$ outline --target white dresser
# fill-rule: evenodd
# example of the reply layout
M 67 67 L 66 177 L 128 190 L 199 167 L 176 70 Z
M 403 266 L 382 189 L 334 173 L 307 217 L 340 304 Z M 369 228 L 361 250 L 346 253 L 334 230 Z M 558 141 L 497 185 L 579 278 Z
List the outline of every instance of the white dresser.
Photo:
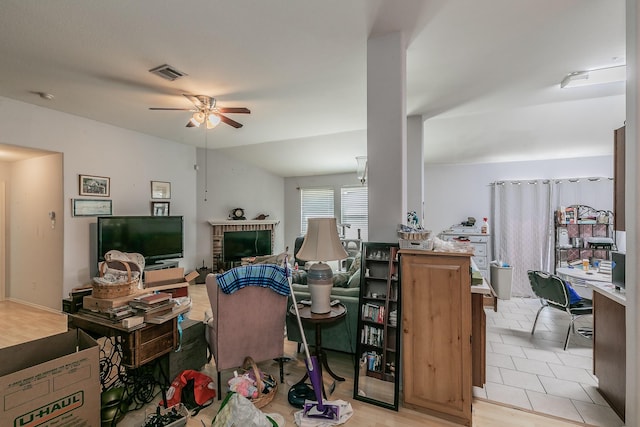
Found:
M 443 240 L 448 241 L 454 240 L 469 241 L 474 249 L 474 253 L 473 260 L 485 279 L 490 282 L 490 268 L 489 268 L 491 248 L 490 247 L 491 242 L 489 234 L 482 234 L 478 228 L 465 227 L 460 229 L 456 228 L 449 229 L 442 232 L 439 237 Z

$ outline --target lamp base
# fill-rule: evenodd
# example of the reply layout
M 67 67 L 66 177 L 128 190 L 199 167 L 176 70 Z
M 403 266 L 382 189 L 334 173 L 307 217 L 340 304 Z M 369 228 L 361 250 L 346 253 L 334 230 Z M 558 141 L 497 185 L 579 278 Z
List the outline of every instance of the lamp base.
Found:
M 307 280 L 311 298 L 311 312 L 317 314 L 325 314 L 331 312 L 331 293 L 333 285 L 333 273 L 329 265 L 322 263 L 318 263 L 312 265 L 308 271 Z

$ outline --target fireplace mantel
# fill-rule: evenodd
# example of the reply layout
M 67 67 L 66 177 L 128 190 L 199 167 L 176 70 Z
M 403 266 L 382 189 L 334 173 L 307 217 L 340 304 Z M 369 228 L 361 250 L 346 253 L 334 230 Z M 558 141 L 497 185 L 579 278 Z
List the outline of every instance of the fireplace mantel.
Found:
M 211 226 L 232 226 L 253 225 L 269 225 L 273 226 L 278 225 L 280 221 L 274 220 L 232 220 L 221 219 L 217 220 L 210 220 L 208 221 Z

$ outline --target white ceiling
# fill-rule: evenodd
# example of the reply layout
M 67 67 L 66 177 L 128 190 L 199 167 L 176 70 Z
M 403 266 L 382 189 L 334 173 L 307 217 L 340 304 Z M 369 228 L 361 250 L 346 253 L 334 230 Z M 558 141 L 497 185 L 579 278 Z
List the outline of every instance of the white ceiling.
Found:
M 251 115 L 229 114 L 245 126 L 239 130 L 223 124 L 208 133 L 207 145 L 286 177 L 355 171 L 355 155 L 366 155 L 366 50 L 368 37 L 401 30 L 407 35 L 407 114 L 424 116 L 425 161 L 435 163 L 486 162 L 603 155 L 612 153 L 612 131 L 624 124 L 624 83 L 561 90 L 558 83 L 569 72 L 625 63 L 625 0 L 305 0 L 195 0 L 175 1 L 143 0 L 1 0 L 0 15 L 0 95 L 187 144 L 204 147 L 205 139 L 202 128 L 185 128 L 191 113 L 178 111 L 150 111 L 148 107 L 192 107 L 182 93 L 213 95 L 222 107 L 249 107 Z M 149 73 L 149 69 L 167 63 L 189 75 L 172 83 Z M 54 100 L 41 99 L 34 91 L 54 94 Z

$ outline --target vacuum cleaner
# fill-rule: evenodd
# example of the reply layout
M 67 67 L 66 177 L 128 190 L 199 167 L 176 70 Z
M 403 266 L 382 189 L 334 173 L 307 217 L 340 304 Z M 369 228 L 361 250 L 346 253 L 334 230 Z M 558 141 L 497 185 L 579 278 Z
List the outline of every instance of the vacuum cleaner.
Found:
M 315 356 L 311 356 L 309 350 L 301 320 L 296 299 L 292 285 L 292 280 L 288 265 L 288 255 L 285 259 L 285 271 L 288 281 L 294 308 L 303 343 L 305 354 L 305 363 L 308 375 L 311 381 L 312 387 L 314 391 L 316 402 L 306 400 L 303 409 L 303 417 L 314 419 L 322 419 L 332 421 L 339 421 L 339 407 L 334 405 L 330 405 L 323 402 L 322 391 L 322 378 L 318 358 Z

